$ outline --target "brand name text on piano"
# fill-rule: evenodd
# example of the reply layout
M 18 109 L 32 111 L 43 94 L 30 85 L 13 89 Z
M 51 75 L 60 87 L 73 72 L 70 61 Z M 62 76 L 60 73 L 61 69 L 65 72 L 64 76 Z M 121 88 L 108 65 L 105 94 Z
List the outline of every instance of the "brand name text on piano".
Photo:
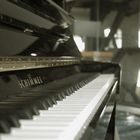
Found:
M 43 81 L 41 77 L 39 76 L 35 77 L 32 77 L 34 78 L 29 77 L 25 79 L 22 79 L 18 80 L 18 82 L 21 88 L 23 88 L 37 85 L 42 84 L 43 84 Z

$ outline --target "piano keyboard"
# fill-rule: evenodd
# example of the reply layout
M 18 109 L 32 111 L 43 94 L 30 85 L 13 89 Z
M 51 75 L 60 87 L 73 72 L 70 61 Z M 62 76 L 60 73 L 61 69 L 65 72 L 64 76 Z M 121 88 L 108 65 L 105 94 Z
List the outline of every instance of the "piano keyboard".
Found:
M 99 76 L 95 79 L 86 85 L 79 89 L 69 96 L 67 96 L 61 101 L 57 101 L 57 104 L 53 106 L 46 110 L 39 110 L 39 115 L 34 115 L 33 118 L 34 119 L 26 120 L 21 119 L 20 122 L 21 126 L 18 128 L 14 128 L 14 126 L 11 130 L 11 133 L 7 134 L 0 134 L 0 140 L 56 140 L 54 139 L 61 140 L 75 140 L 80 139 L 80 138 L 91 121 L 102 102 L 108 93 L 114 82 L 114 75 L 112 74 L 104 74 Z

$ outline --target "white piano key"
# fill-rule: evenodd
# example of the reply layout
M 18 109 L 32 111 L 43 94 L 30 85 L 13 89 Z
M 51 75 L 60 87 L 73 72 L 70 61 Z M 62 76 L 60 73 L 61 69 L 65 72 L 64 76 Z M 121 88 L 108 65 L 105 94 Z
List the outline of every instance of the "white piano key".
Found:
M 31 137 L 27 136 L 17 136 L 5 135 L 1 135 L 0 138 L 0 140 L 53 140 L 57 139 L 57 136 L 38 136 L 40 137 L 34 136 L 29 136 Z
M 48 113 L 56 115 L 59 114 L 67 114 L 71 115 L 72 113 L 68 111 L 63 111 L 65 112 L 61 111 L 55 111 L 57 112 L 53 111 L 51 112 L 52 111 L 48 110 L 49 112 L 46 113 Z M 73 110 L 73 115 L 75 115 L 79 114 L 79 113 L 75 111 L 75 113 Z M 34 116 L 34 119 L 36 119 L 36 116 Z
M 84 108 L 80 107 L 82 108 L 66 108 L 68 109 L 64 108 L 63 107 L 63 111 L 66 112 L 68 111 L 73 112 L 80 111 Z M 61 107 L 58 107 L 54 109 L 50 109 L 50 111 L 55 111 L 53 110 L 57 111 L 61 111 Z
M 19 131 L 16 133 L 11 133 L 11 137 L 12 136 L 16 137 L 14 136 L 21 137 L 56 137 L 61 133 L 63 132 L 61 131 L 47 131 L 49 132 L 45 131 L 47 132 L 36 131 L 36 133 L 32 131 L 26 132 L 28 131 Z
M 50 127 L 50 130 L 54 130 L 52 131 L 56 130 L 57 127 L 59 130 L 63 130 L 69 126 L 71 124 L 69 123 L 63 123 L 59 124 L 51 123 L 45 125 L 43 124 L 44 125 L 37 123 L 39 124 L 34 125 L 30 124 L 32 125 L 28 124 L 30 125 L 24 125 L 18 130 L 22 131 L 26 130 L 30 130 L 33 131 L 31 130 L 45 131 L 46 130 L 47 131 Z
M 108 92 L 114 80 L 114 75 L 101 75 L 80 89 L 76 91 L 72 95 L 68 96 L 62 101 L 58 101 L 57 104 L 47 110 L 41 110 L 39 111 L 40 115 L 36 116 L 33 117 L 33 120 L 20 120 L 21 126 L 19 129 L 12 129 L 11 134 L 9 134 L 1 135 L 1 140 L 26 140 L 45 140 L 52 140 L 56 139 L 63 140 L 61 139 L 73 140 L 79 138 L 82 133 L 89 123 L 104 99 Z
M 46 134 L 51 133 L 52 134 L 60 132 L 58 133 L 61 133 L 64 129 L 65 128 L 67 127 L 65 126 L 46 126 L 48 125 L 44 126 L 46 125 L 31 126 L 29 124 L 29 127 L 24 127 L 26 128 L 22 127 L 20 128 L 22 129 L 12 129 L 11 134 L 16 135 L 26 133 L 24 134 L 29 133 L 40 133 L 38 134 L 43 133 L 48 133 Z
M 50 113 L 45 112 L 47 113 L 43 112 L 45 113 L 40 113 L 40 117 L 67 117 L 65 118 L 70 117 L 72 118 L 73 117 L 74 119 L 75 115 L 71 115 L 67 114 L 66 115 L 64 114 L 60 114 L 56 115 L 58 114 L 55 115 Z
M 69 110 L 71 111 L 67 110 L 62 110 L 64 111 L 60 110 L 56 110 L 56 112 L 54 108 L 53 110 L 48 110 L 48 113 L 60 114 L 69 113 L 73 114 L 71 113 L 76 114 L 77 114 L 77 110 Z
M 60 107 L 64 109 L 69 108 L 75 108 L 76 105 L 76 108 L 80 108 L 85 106 L 87 104 L 84 104 L 80 103 L 82 104 L 78 103 L 73 104 L 69 103 L 65 104 L 66 103 L 63 104 L 58 104 L 60 103 L 56 104 L 59 105 L 53 108 L 59 108 Z M 38 111 L 41 112 L 45 112 L 47 110 L 40 110 L 42 111 Z M 51 110 L 50 108 L 49 110 Z
M 67 126 L 68 125 L 62 126 L 59 125 L 58 127 L 57 125 L 51 126 L 47 125 L 47 126 L 41 128 L 33 127 L 27 127 L 23 128 L 23 126 L 21 129 L 17 128 L 12 128 L 11 133 L 17 133 L 21 131 L 25 131 L 23 132 L 27 131 L 30 132 L 34 132 L 35 134 L 36 130 L 38 132 L 42 131 L 40 132 L 56 131 L 60 131 L 64 130 Z
M 99 93 L 98 91 L 98 96 L 95 97 L 97 98 L 93 98 L 93 99 L 84 110 L 80 114 L 71 124 L 62 134 L 61 136 L 60 134 L 59 140 L 68 138 L 67 140 L 71 140 L 76 139 L 79 137 L 80 137 L 80 132 L 82 132 L 82 129 L 87 126 L 93 116 L 96 112 L 100 104 L 108 92 L 109 90 L 110 85 L 109 87 L 110 84 L 111 86 L 114 80 L 113 76 L 111 76 L 113 77 L 108 80 L 107 78 L 107 80 L 103 86 L 101 87 Z
M 55 114 L 49 113 L 46 111 L 42 112 L 40 112 L 40 116 L 48 116 L 47 117 L 49 116 L 54 117 L 60 116 L 61 117 L 75 117 L 75 115 L 73 114 Z M 34 119 L 38 117 L 40 117 L 38 116 L 34 116 L 33 119 Z
M 65 126 L 69 124 L 71 122 L 65 121 L 67 120 L 61 121 L 56 121 L 58 120 L 51 122 L 53 121 L 47 121 L 47 119 L 41 119 L 43 118 L 39 119 L 35 121 L 37 126 L 37 124 L 41 124 L 43 127 L 47 126 L 51 126 L 49 125 L 54 126 Z M 21 128 L 25 128 L 26 126 L 30 126 L 31 123 L 31 128 L 33 123 L 34 125 L 34 121 L 32 122 L 28 122 L 24 123 L 26 122 L 21 123 Z
M 36 118 L 32 121 L 34 122 L 38 122 L 40 119 L 40 121 L 44 121 L 45 123 L 54 122 L 58 123 L 59 124 L 61 120 L 62 121 L 64 122 L 74 119 L 74 117 L 72 118 L 73 117 L 69 118 L 68 117 L 66 118 L 64 117 L 63 121 L 62 118 L 59 118 L 49 119 L 45 116 L 41 116 Z M 20 124 L 24 124 L 26 122 L 23 122 Z M 70 112 L 69 114 L 71 115 Z M 58 120 L 59 122 L 57 122 Z M 27 121 L 27 123 L 28 123 L 28 122 Z

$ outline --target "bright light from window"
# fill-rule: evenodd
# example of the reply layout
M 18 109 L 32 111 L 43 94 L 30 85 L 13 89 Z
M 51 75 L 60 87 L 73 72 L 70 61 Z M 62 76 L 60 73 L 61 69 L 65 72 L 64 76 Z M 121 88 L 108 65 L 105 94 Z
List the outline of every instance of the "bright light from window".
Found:
M 138 32 L 138 48 L 140 48 L 140 29 Z
M 131 123 L 135 121 L 135 117 L 133 116 L 127 116 L 127 118 L 125 118 L 129 121 L 127 122 L 131 122 Z
M 119 29 L 117 31 L 117 36 L 118 38 L 122 38 L 122 31 L 123 30 Z
M 80 52 L 81 50 L 81 52 L 85 50 L 85 43 L 80 36 L 75 35 L 74 38 L 74 40 L 79 50 Z
M 137 87 L 140 87 L 140 69 L 138 72 L 137 83 Z
M 105 30 L 104 28 L 104 36 L 107 37 L 108 37 L 109 34 L 111 30 L 110 28 L 106 28 Z
M 122 30 L 120 29 L 118 29 L 117 32 L 114 37 L 115 37 L 116 43 L 118 49 L 122 48 Z
M 120 48 L 118 49 L 122 48 L 122 40 L 123 39 L 119 38 L 115 40 L 117 41 L 116 42 L 117 48 Z
M 30 55 L 35 57 L 36 56 L 38 55 L 35 53 L 31 53 Z

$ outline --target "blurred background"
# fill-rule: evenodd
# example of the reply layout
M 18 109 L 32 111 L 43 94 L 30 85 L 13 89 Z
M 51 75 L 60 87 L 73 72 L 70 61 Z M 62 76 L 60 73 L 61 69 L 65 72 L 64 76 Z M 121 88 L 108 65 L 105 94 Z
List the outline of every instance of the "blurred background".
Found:
M 74 17 L 76 19 L 72 29 L 74 33 L 74 39 L 77 45 L 83 56 L 88 59 L 92 59 L 95 61 L 101 61 L 119 63 L 122 69 L 122 74 L 120 94 L 118 100 L 117 110 L 116 117 L 116 124 L 119 134 L 118 139 L 136 140 L 140 139 L 140 93 L 140 13 L 139 9 L 140 9 L 140 0 L 67 0 L 68 5 L 67 9 Z M 106 117 L 102 119 L 102 123 L 99 126 L 99 130 L 96 136 L 97 139 L 101 139 L 101 134 L 104 129 L 108 114 L 106 114 Z
M 71 27 L 73 33 L 73 37 L 78 48 L 82 55 L 86 59 L 91 59 L 95 61 L 111 62 L 120 64 L 122 70 L 121 73 L 122 74 L 120 92 L 117 101 L 116 124 L 117 140 L 140 140 L 140 0 L 52 0 L 61 6 L 65 4 L 65 9 L 73 16 L 75 20 Z M 37 56 L 43 56 L 49 53 L 53 51 L 51 41 L 47 41 L 34 36 L 24 36 L 26 35 L 19 32 L 12 32 L 1 28 L 0 31 L 0 56 L 26 55 Z M 37 18 L 34 14 L 16 6 L 8 2 L 9 0 L 0 0 L 0 13 L 2 14 L 11 16 L 23 21 L 28 21 L 28 23 L 34 23 L 35 25 L 39 25 L 44 28 L 51 29 L 55 25 L 39 17 Z M 102 140 L 102 136 L 105 129 L 108 118 L 110 114 L 110 108 L 108 108 L 108 111 L 102 119 L 98 125 L 95 133 L 94 139 L 98 140 Z M 46 13 L 53 16 L 53 18 L 59 18 L 63 15 L 59 16 L 54 12 L 58 11 L 56 9 L 52 9 L 54 13 Z M 70 45 L 62 47 L 60 44 L 61 52 L 64 56 L 68 54 L 63 54 L 63 50 L 67 49 L 71 51 Z M 32 48 L 26 50 L 27 46 L 29 46 Z M 41 2 L 44 0 L 39 0 L 35 3 Z M 32 31 L 28 30 L 26 31 L 30 33 Z M 27 2 L 30 0 L 22 0 Z M 12 1 L 16 3 L 16 0 Z M 56 54 L 56 56 L 60 53 Z

